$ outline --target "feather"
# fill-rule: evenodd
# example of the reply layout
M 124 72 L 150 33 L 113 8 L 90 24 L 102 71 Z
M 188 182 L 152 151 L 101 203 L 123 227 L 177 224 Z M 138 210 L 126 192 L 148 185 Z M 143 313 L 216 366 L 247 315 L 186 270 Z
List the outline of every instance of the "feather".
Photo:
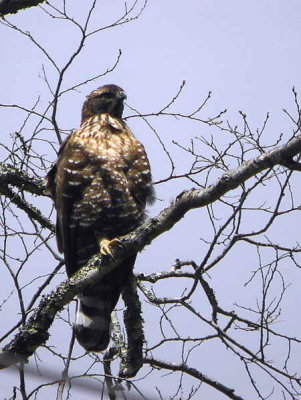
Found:
M 92 92 L 87 98 L 83 106 L 81 127 L 75 131 L 63 142 L 56 162 L 47 175 L 47 189 L 54 201 L 57 212 L 56 236 L 59 251 L 64 253 L 67 275 L 71 276 L 81 268 L 92 256 L 100 251 L 100 243 L 104 239 L 109 241 L 134 229 L 143 221 L 146 203 L 154 199 L 149 162 L 143 145 L 138 141 L 122 119 L 123 101 L 126 97 L 122 89 L 115 85 L 106 85 Z M 94 284 L 87 287 L 79 297 L 75 326 L 77 341 L 88 351 L 102 351 L 109 345 L 110 333 L 111 313 L 116 305 L 123 287 L 134 266 L 136 254 L 125 260 L 113 271 Z

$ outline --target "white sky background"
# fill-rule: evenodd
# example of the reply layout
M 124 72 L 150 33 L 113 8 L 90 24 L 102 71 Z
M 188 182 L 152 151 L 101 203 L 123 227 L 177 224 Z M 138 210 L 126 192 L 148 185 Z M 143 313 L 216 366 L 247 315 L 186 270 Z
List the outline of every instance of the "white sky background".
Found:
M 186 84 L 181 97 L 174 107 L 175 111 L 189 112 L 197 107 L 212 90 L 212 98 L 202 113 L 204 119 L 217 114 L 226 107 L 229 111 L 227 116 L 234 124 L 240 121 L 239 110 L 246 112 L 253 128 L 261 126 L 267 112 L 271 112 L 271 120 L 267 130 L 273 139 L 289 127 L 288 119 L 282 112 L 283 107 L 293 111 L 293 96 L 290 89 L 294 86 L 301 94 L 301 3 L 296 0 L 247 0 L 241 1 L 205 0 L 150 0 L 139 20 L 100 33 L 86 45 L 84 51 L 68 72 L 64 84 L 65 88 L 106 70 L 114 64 L 119 49 L 123 50 L 122 57 L 117 67 L 109 76 L 87 85 L 77 92 L 72 92 L 62 98 L 59 111 L 59 123 L 61 129 L 73 129 L 79 126 L 81 106 L 85 96 L 93 89 L 106 83 L 115 83 L 124 88 L 128 96 L 127 103 L 142 113 L 153 112 L 162 108 L 176 93 L 183 80 Z M 47 103 L 47 88 L 41 76 L 43 62 L 50 83 L 54 84 L 57 78 L 54 70 L 36 48 L 21 35 L 0 25 L 1 60 L 0 88 L 0 103 L 28 105 L 32 106 L 40 94 L 43 102 Z M 202 234 L 202 213 L 195 211 L 171 231 L 158 239 L 140 256 L 136 270 L 150 272 L 169 269 L 176 258 L 198 260 L 201 249 L 199 238 Z M 13 23 L 32 33 L 49 52 L 61 67 L 77 46 L 78 33 L 68 22 L 52 20 L 36 7 L 6 18 Z M 190 139 L 201 133 L 208 136 L 214 132 L 207 126 L 174 120 L 153 118 L 152 122 L 169 150 L 177 159 L 177 173 L 184 172 L 190 160 L 171 142 L 172 138 L 188 147 Z M 254 393 L 244 380 L 237 384 L 238 364 L 233 363 L 233 368 L 227 368 L 226 352 L 220 353 L 213 347 L 201 358 L 191 363 L 201 371 L 231 387 L 235 387 L 237 393 L 248 399 Z M 227 291 L 237 290 L 238 296 L 249 296 L 248 289 L 238 288 L 251 276 L 243 268 L 247 258 L 245 254 L 234 253 L 228 262 L 235 270 L 224 268 L 224 272 L 212 275 L 212 284 L 216 292 L 224 294 L 223 304 L 231 311 L 233 299 L 227 296 Z M 169 165 L 163 153 L 158 151 L 158 141 L 145 125 L 135 119 L 130 119 L 128 123 L 138 138 L 145 144 L 152 166 L 154 181 L 168 176 Z M 94 26 L 108 25 L 120 15 L 123 9 L 123 1 L 100 1 L 92 21 Z M 157 190 L 158 201 L 149 212 L 154 216 L 181 191 L 192 186 L 187 180 L 179 183 L 162 185 Z M 7 142 L 6 135 L 23 121 L 24 115 L 13 110 L 0 109 L 1 128 L 1 141 Z M 298 242 L 300 221 L 295 220 L 288 226 L 282 227 L 284 240 Z M 71 15 L 80 20 L 80 15 L 87 12 L 88 1 L 69 0 Z M 202 394 L 208 400 L 219 400 L 225 397 L 204 386 Z M 7 379 L 6 383 L 1 377 L 1 386 L 3 391 L 11 387 L 11 375 L 1 372 Z M 294 301 L 301 305 L 299 291 L 292 291 L 286 302 Z M 155 376 L 153 382 L 160 386 L 160 379 Z M 52 162 L 55 155 L 49 154 L 47 158 Z M 292 272 L 292 280 L 299 276 L 296 272 Z M 125 115 L 129 115 L 133 112 L 126 108 Z M 222 137 L 221 141 L 226 143 L 227 137 Z

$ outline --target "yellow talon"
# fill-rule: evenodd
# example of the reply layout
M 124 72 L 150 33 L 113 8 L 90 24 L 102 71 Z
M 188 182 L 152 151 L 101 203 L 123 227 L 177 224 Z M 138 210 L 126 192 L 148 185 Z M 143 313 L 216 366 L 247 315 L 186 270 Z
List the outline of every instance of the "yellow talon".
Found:
M 112 245 L 114 245 L 117 241 L 117 243 L 120 242 L 118 238 L 115 238 L 111 240 L 104 238 L 99 241 L 100 249 L 100 253 L 104 256 L 112 256 L 112 252 L 111 249 Z

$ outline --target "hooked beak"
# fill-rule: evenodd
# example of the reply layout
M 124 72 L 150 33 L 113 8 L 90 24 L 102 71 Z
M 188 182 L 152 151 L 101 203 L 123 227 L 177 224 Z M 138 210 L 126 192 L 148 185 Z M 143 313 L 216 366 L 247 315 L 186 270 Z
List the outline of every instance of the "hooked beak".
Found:
M 127 97 L 124 91 L 120 91 L 118 94 L 118 99 L 119 99 L 123 101 L 127 99 Z

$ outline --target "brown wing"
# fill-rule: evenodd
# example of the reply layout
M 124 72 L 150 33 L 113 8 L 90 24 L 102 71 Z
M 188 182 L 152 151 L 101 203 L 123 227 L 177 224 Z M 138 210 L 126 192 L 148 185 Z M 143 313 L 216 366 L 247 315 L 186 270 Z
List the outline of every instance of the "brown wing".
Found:
M 93 179 L 93 166 L 84 150 L 84 139 L 82 144 L 73 140 L 81 132 L 75 131 L 63 144 L 60 150 L 58 160 L 48 174 L 48 189 L 53 197 L 57 211 L 57 218 L 56 231 L 58 247 L 61 252 L 64 252 L 67 273 L 69 277 L 94 254 L 99 250 L 91 227 L 85 226 L 85 222 L 88 218 L 92 219 L 92 214 L 91 216 L 83 214 L 75 220 L 74 215 L 74 208 L 79 204 L 83 202 L 83 193 L 90 186 Z M 90 251 L 86 250 L 90 247 Z
M 65 139 L 61 145 L 58 154 L 58 159 L 55 164 L 51 168 L 46 176 L 46 193 L 49 193 L 51 197 L 57 210 L 58 207 L 57 194 L 57 179 L 61 179 L 60 177 L 61 173 L 61 169 L 58 173 L 58 164 L 64 155 L 64 151 L 66 147 L 67 143 L 71 137 L 71 135 Z M 64 252 L 63 238 L 62 236 L 61 227 L 58 222 L 59 218 L 59 214 L 57 212 L 56 235 L 58 249 L 61 253 Z M 64 209 L 67 207 L 65 205 Z
M 139 141 L 135 140 L 132 149 L 130 158 L 127 162 L 127 167 L 126 176 L 128 181 L 129 189 L 137 205 L 141 210 L 145 209 L 147 203 L 151 204 L 154 200 L 154 192 L 151 180 L 151 175 L 149 163 L 144 147 Z

